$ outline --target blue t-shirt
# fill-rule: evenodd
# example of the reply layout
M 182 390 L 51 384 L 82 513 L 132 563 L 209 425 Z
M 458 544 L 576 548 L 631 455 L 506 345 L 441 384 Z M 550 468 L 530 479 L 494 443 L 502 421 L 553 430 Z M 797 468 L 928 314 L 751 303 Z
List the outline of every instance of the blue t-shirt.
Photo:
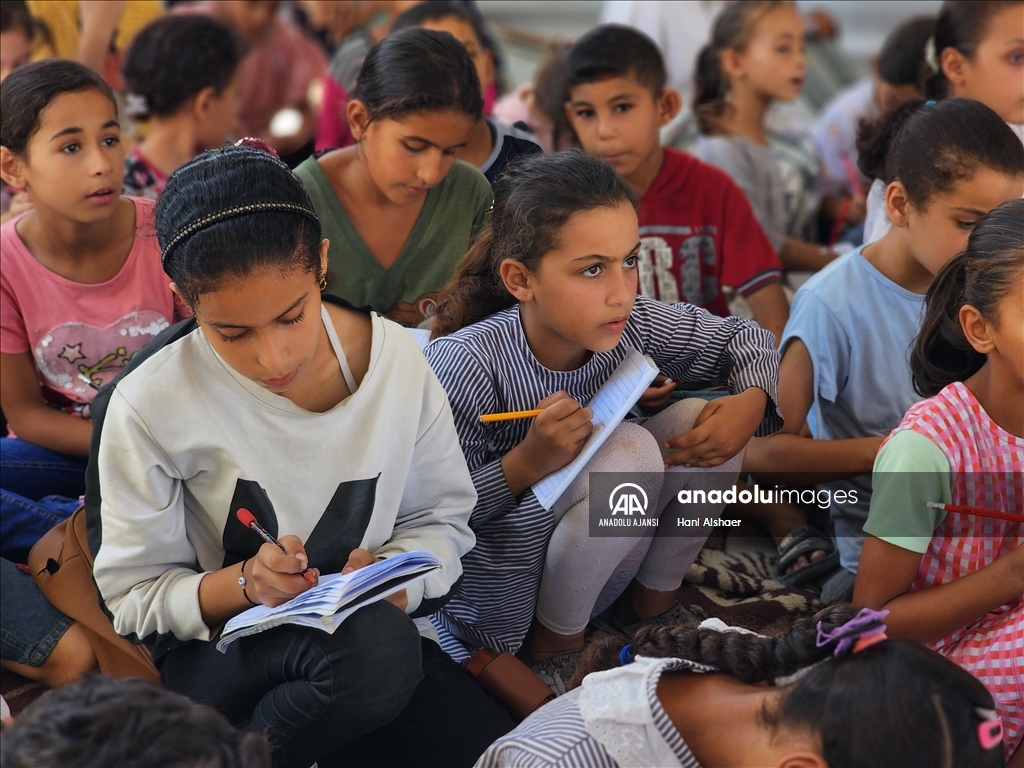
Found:
M 838 439 L 885 435 L 898 426 L 908 408 L 922 398 L 914 391 L 909 356 L 923 316 L 925 298 L 894 283 L 868 262 L 859 248 L 839 258 L 808 280 L 796 293 L 780 347 L 783 351 L 790 340 L 800 339 L 808 349 L 813 365 L 813 406 L 807 420 L 816 439 Z M 855 573 L 864 536 L 862 528 L 870 507 L 871 473 L 821 486 L 834 491 L 857 491 L 857 503 L 832 504 L 830 509 L 843 567 Z

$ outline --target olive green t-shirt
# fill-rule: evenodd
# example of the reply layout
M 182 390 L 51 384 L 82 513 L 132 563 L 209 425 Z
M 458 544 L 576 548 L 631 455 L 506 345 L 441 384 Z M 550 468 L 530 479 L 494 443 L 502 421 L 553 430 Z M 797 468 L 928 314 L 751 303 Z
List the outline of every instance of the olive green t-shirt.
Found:
M 432 317 L 440 291 L 453 276 L 483 220 L 493 198 L 490 186 L 481 171 L 458 159 L 443 180 L 427 192 L 423 207 L 403 248 L 394 264 L 386 270 L 369 250 L 352 224 L 319 163 L 312 156 L 294 170 L 306 188 L 321 223 L 324 236 L 330 240 L 329 255 L 328 290 L 357 306 L 367 306 L 395 321 L 408 326 L 417 326 Z

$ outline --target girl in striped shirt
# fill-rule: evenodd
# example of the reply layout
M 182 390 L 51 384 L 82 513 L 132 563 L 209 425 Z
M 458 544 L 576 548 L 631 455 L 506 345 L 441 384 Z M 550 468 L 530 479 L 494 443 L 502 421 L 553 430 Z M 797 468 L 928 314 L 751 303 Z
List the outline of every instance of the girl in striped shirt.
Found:
M 688 304 L 667 305 L 637 295 L 636 253 L 639 246 L 635 192 L 606 162 L 575 151 L 524 159 L 496 183 L 491 226 L 477 239 L 441 300 L 427 356 L 450 398 L 461 442 L 479 497 L 471 518 L 478 545 L 464 557 L 464 580 L 451 602 L 432 617 L 445 649 L 458 660 L 479 647 L 517 652 L 530 664 L 582 648 L 586 623 L 614 601 L 613 620 L 620 626 L 651 619 L 674 609 L 676 591 L 706 538 L 707 528 L 668 530 L 678 511 L 716 518 L 724 504 L 679 505 L 675 496 L 681 488 L 724 489 L 734 484 L 742 451 L 751 435 L 772 433 L 783 424 L 776 408 L 778 361 L 770 333 L 739 317 L 721 318 Z M 549 512 L 541 505 L 530 486 L 573 461 L 592 431 L 592 412 L 586 406 L 631 348 L 651 357 L 664 374 L 679 382 L 727 386 L 731 395 L 711 402 L 684 400 L 641 423 L 620 424 Z M 652 507 L 645 516 L 660 517 L 661 527 L 632 528 L 636 535 L 589 537 L 590 472 L 617 472 L 645 478 Z M 481 424 L 480 414 L 542 408 L 536 419 Z
M 654 626 L 642 627 L 625 648 L 621 637 L 611 636 L 589 646 L 576 677 L 583 684 L 527 718 L 520 726 L 490 746 L 475 768 L 577 768 L 743 766 L 838 768 L 874 766 L 993 768 L 1002 765 L 1003 726 L 994 710 L 992 697 L 981 683 L 941 655 L 911 640 L 886 640 L 885 613 L 837 604 L 796 622 L 787 633 L 769 638 L 742 630 Z

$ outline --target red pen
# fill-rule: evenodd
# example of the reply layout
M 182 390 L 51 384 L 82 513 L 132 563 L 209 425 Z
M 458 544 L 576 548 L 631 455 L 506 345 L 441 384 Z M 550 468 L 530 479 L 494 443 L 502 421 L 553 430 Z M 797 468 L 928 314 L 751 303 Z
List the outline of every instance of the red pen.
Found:
M 279 547 L 282 552 L 287 554 L 285 548 L 259 524 L 254 515 L 247 508 L 239 508 L 236 513 L 237 517 L 242 524 L 252 529 L 258 534 L 268 543 Z M 315 585 L 317 581 L 316 577 L 310 569 L 306 568 L 300 574 L 310 583 Z
M 935 509 L 940 509 L 949 513 L 954 513 L 965 514 L 1004 520 L 1015 522 L 1024 522 L 1024 515 L 961 505 L 947 504 L 935 502 L 927 502 L 927 507 Z

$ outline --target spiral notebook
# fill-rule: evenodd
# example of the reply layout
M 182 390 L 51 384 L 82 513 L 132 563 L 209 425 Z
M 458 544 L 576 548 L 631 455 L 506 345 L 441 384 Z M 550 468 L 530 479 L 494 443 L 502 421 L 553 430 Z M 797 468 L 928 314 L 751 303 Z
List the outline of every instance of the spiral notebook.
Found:
M 658 368 L 651 359 L 634 349 L 629 349 L 626 356 L 588 405 L 593 411 L 593 431 L 578 456 L 565 467 L 546 477 L 533 486 L 534 493 L 544 508 L 550 510 L 583 468 L 627 414 L 658 374 Z
M 345 575 L 333 574 L 321 576 L 319 584 L 276 608 L 259 605 L 235 616 L 226 623 L 216 647 L 223 653 L 229 644 L 240 638 L 252 635 L 283 624 L 295 624 L 317 628 L 332 634 L 345 619 L 361 607 L 382 599 L 433 573 L 442 567 L 442 563 L 433 553 L 423 550 L 417 550 L 388 557 Z

